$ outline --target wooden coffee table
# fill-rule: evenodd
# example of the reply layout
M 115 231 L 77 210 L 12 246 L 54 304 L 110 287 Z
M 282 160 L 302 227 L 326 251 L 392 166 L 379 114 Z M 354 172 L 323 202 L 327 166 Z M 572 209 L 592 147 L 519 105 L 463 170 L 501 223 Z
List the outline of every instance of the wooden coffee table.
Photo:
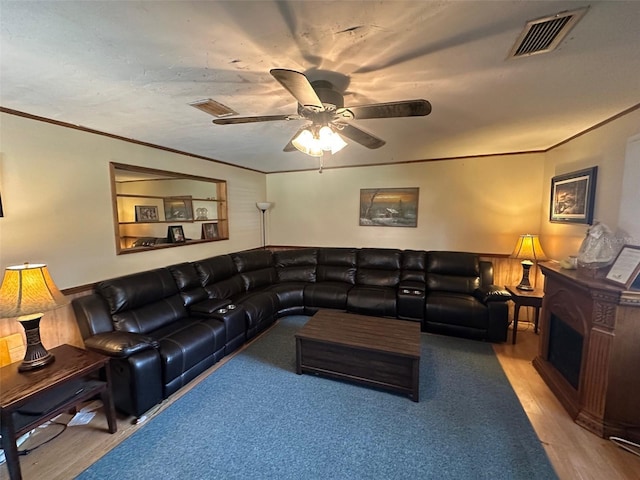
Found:
M 319 310 L 296 335 L 296 373 L 301 374 L 307 372 L 355 382 L 407 394 L 415 402 L 419 401 L 420 325 L 416 322 L 372 317 L 329 310 Z

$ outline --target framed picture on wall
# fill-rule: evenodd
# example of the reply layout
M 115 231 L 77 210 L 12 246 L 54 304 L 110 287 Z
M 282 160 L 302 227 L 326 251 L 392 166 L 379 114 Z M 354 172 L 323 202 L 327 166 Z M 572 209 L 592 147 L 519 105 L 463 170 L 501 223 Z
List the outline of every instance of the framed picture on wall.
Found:
M 217 239 L 219 235 L 218 231 L 218 227 L 217 223 L 203 223 L 202 226 L 202 239 Z
M 360 190 L 360 201 L 359 226 L 365 226 L 411 227 L 417 227 L 417 223 L 419 188 L 415 187 L 408 187 L 406 188 L 372 188 Z
M 176 225 L 174 226 L 168 226 L 168 238 L 171 243 L 181 243 L 186 241 L 182 225 Z
M 574 172 L 553 177 L 551 183 L 550 221 L 558 223 L 568 223 L 593 224 L 593 219 L 597 173 L 597 165 L 590 168 Z

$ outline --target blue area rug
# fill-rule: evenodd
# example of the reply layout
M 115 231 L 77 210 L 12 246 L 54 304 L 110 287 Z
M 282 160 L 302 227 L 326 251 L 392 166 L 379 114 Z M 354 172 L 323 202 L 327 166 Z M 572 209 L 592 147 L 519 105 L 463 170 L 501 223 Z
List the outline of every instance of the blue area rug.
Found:
M 80 475 L 79 479 L 293 479 L 510 479 L 552 479 L 557 478 L 515 394 L 511 388 L 489 344 L 456 338 L 422 334 L 422 349 L 419 404 L 397 394 L 315 376 L 295 374 L 295 332 L 307 321 L 307 317 L 293 316 L 280 319 L 277 325 Z

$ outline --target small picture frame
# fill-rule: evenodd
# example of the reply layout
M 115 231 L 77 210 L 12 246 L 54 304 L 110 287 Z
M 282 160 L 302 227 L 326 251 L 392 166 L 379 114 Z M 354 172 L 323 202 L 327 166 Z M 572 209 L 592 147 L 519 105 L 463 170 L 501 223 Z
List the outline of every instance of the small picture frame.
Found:
M 165 220 L 170 221 L 193 221 L 193 206 L 191 197 L 167 197 L 163 199 L 165 216 Z
M 208 239 L 206 240 L 217 239 L 219 236 L 218 227 L 217 223 L 202 223 L 202 239 Z
M 158 210 L 158 206 L 144 205 L 135 205 L 135 222 L 159 222 Z
M 627 289 L 640 289 L 640 281 L 637 280 L 640 276 L 640 246 L 625 245 L 619 253 L 609 271 L 605 277 L 607 281 L 614 283 Z
M 597 166 L 586 169 L 553 177 L 551 183 L 550 222 L 561 223 L 570 223 L 587 224 L 591 225 L 593 221 L 597 173 Z
M 171 243 L 182 243 L 186 241 L 183 229 L 181 225 L 168 226 L 168 238 Z

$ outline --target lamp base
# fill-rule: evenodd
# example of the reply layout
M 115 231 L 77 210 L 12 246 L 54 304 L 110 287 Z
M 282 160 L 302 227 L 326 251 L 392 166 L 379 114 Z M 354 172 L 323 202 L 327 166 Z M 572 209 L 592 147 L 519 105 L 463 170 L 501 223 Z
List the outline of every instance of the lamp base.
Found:
M 519 290 L 528 291 L 532 291 L 535 289 L 530 285 L 529 274 L 530 269 L 533 264 L 534 263 L 528 260 L 525 260 L 521 262 L 523 269 L 523 274 L 520 283 L 515 287 Z
M 26 350 L 24 359 L 18 368 L 19 372 L 29 371 L 41 368 L 53 362 L 55 357 L 46 350 L 42 344 L 39 329 L 41 316 L 36 318 L 19 320 L 25 331 L 27 342 Z

